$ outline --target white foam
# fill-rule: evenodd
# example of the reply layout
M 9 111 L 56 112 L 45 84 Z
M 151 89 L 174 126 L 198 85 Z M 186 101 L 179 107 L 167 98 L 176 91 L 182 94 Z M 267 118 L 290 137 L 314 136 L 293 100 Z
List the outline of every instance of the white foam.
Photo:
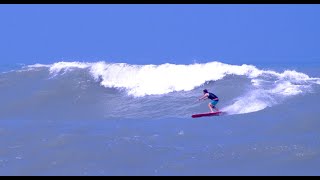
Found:
M 28 65 L 27 68 L 33 68 L 31 69 L 36 68 L 40 68 L 45 67 L 49 68 L 52 66 L 50 65 L 40 64 L 39 63 L 32 65 Z
M 100 62 L 91 66 L 91 73 L 95 79 L 102 79 L 101 85 L 108 87 L 124 88 L 128 90 L 128 94 L 135 96 L 154 95 L 164 94 L 176 91 L 189 91 L 209 81 L 215 81 L 221 79 L 229 74 L 250 76 L 251 77 L 255 77 L 262 73 L 252 65 L 244 65 L 240 66 L 224 64 L 219 62 L 212 62 L 204 64 L 178 65 L 168 63 L 160 65 L 131 65 L 123 63 L 108 64 L 106 63 Z
M 61 72 L 62 71 L 66 72 L 71 71 L 74 69 L 82 69 L 90 67 L 93 64 L 91 63 L 72 62 L 59 62 L 57 63 L 53 63 L 55 64 L 51 65 L 49 69 L 50 73 L 55 74 L 57 74 Z
M 101 80 L 101 86 L 108 87 L 123 88 L 127 90 L 128 94 L 135 96 L 154 95 L 164 94 L 176 91 L 189 91 L 209 81 L 214 81 L 219 80 L 228 75 L 243 75 L 251 78 L 254 86 L 259 86 L 263 81 L 263 76 L 269 76 L 275 79 L 290 82 L 279 86 L 275 91 L 276 93 L 291 94 L 297 93 L 299 88 L 298 86 L 293 87 L 291 83 L 312 81 L 319 84 L 320 82 L 319 78 L 310 78 L 308 75 L 294 71 L 287 70 L 282 73 L 271 71 L 260 70 L 254 66 L 244 64 L 240 66 L 221 63 L 216 61 L 202 64 L 197 63 L 188 65 L 165 64 L 157 65 L 132 65 L 124 63 L 108 63 L 101 61 L 96 63 L 76 62 L 58 62 L 51 65 L 38 64 L 27 66 L 31 68 L 48 67 L 51 74 L 57 74 L 61 72 L 66 73 L 74 70 L 75 69 L 89 69 L 92 76 L 97 80 Z M 288 88 L 282 87 L 288 85 Z
M 297 95 L 303 92 L 301 87 L 303 86 L 301 85 L 294 85 L 291 83 L 287 81 L 284 82 L 276 84 L 276 87 L 268 91 L 273 94 L 278 94 L 286 96 L 290 96 Z
M 299 73 L 286 71 L 282 74 L 278 73 L 277 80 L 273 82 L 265 80 L 257 79 L 252 79 L 251 81 L 255 89 L 250 90 L 244 95 L 240 98 L 237 98 L 234 103 L 223 108 L 222 110 L 230 114 L 240 114 L 254 112 L 262 110 L 267 107 L 271 107 L 276 104 L 280 103 L 283 99 L 303 93 L 310 92 L 312 88 L 310 86 L 314 83 L 313 79 L 303 75 Z
M 40 70 L 42 68 L 49 68 L 52 66 L 50 65 L 40 64 L 39 63 L 32 65 L 22 66 L 22 69 L 18 70 L 11 70 L 14 71 L 19 72 L 34 71 Z
M 254 112 L 262 110 L 267 107 L 271 107 L 276 104 L 280 103 L 282 101 L 286 98 L 307 92 L 311 92 L 312 88 L 311 85 L 316 83 L 312 81 L 318 78 L 310 78 L 303 74 L 291 71 L 285 71 L 283 74 L 278 73 L 277 80 L 273 82 L 268 81 L 259 79 L 252 79 L 251 81 L 253 85 L 256 89 L 250 90 L 244 95 L 240 98 L 237 98 L 235 102 L 230 105 L 223 108 L 222 110 L 230 114 L 240 114 Z
M 204 64 L 180 65 L 170 64 L 168 63 L 160 65 L 132 65 L 124 63 L 112 63 L 100 62 L 94 63 L 72 62 L 58 62 L 51 65 L 36 64 L 28 66 L 30 68 L 48 67 L 51 74 L 56 75 L 63 71 L 62 75 L 75 69 L 82 69 L 89 68 L 92 75 L 96 80 L 101 79 L 101 86 L 108 87 L 123 88 L 127 90 L 129 95 L 137 96 L 165 94 L 176 91 L 189 91 L 209 81 L 213 81 L 221 79 L 229 74 L 250 76 L 251 77 L 255 77 L 262 73 L 261 71 L 251 65 L 244 65 L 240 66 L 221 63 L 216 61 Z
M 269 106 L 267 104 L 267 103 L 262 101 L 256 100 L 253 102 L 248 102 L 244 100 L 239 100 L 237 101 L 231 105 L 223 108 L 221 110 L 224 112 L 226 112 L 231 115 L 232 114 L 241 114 L 254 112 L 262 110 Z
M 253 86 L 260 87 L 264 81 L 265 80 L 259 79 L 252 79 L 251 82 Z
M 259 111 L 266 108 L 266 107 L 270 107 L 277 103 L 277 101 L 265 90 L 261 89 L 257 89 L 248 92 L 244 95 L 235 99 L 236 100 L 232 104 L 221 109 L 223 112 L 227 112 L 229 114 L 241 114 Z
M 284 71 L 281 75 L 280 73 L 279 76 L 283 79 L 299 81 L 305 81 L 310 80 L 310 77 L 307 75 L 303 73 L 298 72 L 289 70 Z

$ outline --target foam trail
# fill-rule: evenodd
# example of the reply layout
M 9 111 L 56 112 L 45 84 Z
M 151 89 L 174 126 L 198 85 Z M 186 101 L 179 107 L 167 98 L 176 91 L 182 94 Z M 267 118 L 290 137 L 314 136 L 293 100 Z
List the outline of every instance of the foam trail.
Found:
M 233 101 L 236 101 L 230 105 L 225 107 L 221 109 L 223 112 L 227 112 L 229 114 L 241 114 L 259 111 L 265 109 L 266 107 L 270 107 L 276 104 L 277 104 L 277 102 L 268 92 L 268 91 L 260 89 L 258 89 L 249 92 L 242 96 L 237 98 Z

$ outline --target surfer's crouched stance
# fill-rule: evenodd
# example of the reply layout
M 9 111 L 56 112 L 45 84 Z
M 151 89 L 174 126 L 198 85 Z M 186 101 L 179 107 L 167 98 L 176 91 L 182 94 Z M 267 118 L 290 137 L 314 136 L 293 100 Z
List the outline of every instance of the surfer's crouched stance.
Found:
M 216 108 L 216 104 L 219 102 L 219 98 L 214 94 L 210 92 L 209 93 L 207 89 L 204 89 L 203 91 L 204 95 L 197 100 L 201 100 L 204 99 L 202 100 L 210 99 L 211 101 L 208 105 L 208 106 L 212 113 L 213 111 L 214 113 L 213 109 L 214 109 L 218 112 L 220 111 Z

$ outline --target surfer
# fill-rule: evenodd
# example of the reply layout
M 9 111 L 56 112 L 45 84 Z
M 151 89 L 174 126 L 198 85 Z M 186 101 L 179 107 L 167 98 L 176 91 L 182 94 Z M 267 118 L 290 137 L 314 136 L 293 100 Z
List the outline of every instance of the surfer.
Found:
M 218 112 L 220 111 L 216 108 L 216 104 L 219 102 L 219 98 L 214 94 L 210 92 L 209 93 L 207 89 L 204 89 L 203 91 L 204 95 L 198 99 L 198 101 L 203 100 L 210 99 L 211 101 L 208 105 L 208 106 L 212 113 L 213 111 L 214 113 L 213 109 L 214 109 Z

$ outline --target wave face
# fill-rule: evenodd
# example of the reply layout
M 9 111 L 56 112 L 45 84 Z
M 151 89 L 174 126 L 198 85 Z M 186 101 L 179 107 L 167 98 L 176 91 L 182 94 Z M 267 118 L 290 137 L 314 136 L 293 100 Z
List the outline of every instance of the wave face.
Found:
M 217 95 L 220 99 L 217 107 L 229 114 L 242 114 L 260 111 L 268 107 L 273 107 L 279 104 L 285 104 L 287 99 L 299 97 L 306 94 L 315 92 L 320 84 L 320 77 L 310 77 L 306 74 L 292 70 L 286 70 L 282 72 L 260 69 L 252 65 L 231 65 L 215 61 L 202 64 L 177 65 L 168 63 L 159 65 L 135 65 L 123 63 L 109 63 L 101 61 L 93 63 L 79 62 L 59 62 L 52 64 L 37 64 L 25 66 L 21 69 L 2 73 L 0 77 L 1 109 L 0 118 L 16 118 L 23 117 L 38 118 L 51 117 L 55 119 L 102 118 L 158 118 L 177 117 L 181 118 L 190 117 L 191 113 L 208 112 L 207 102 L 195 102 L 202 94 L 202 90 L 205 88 Z

